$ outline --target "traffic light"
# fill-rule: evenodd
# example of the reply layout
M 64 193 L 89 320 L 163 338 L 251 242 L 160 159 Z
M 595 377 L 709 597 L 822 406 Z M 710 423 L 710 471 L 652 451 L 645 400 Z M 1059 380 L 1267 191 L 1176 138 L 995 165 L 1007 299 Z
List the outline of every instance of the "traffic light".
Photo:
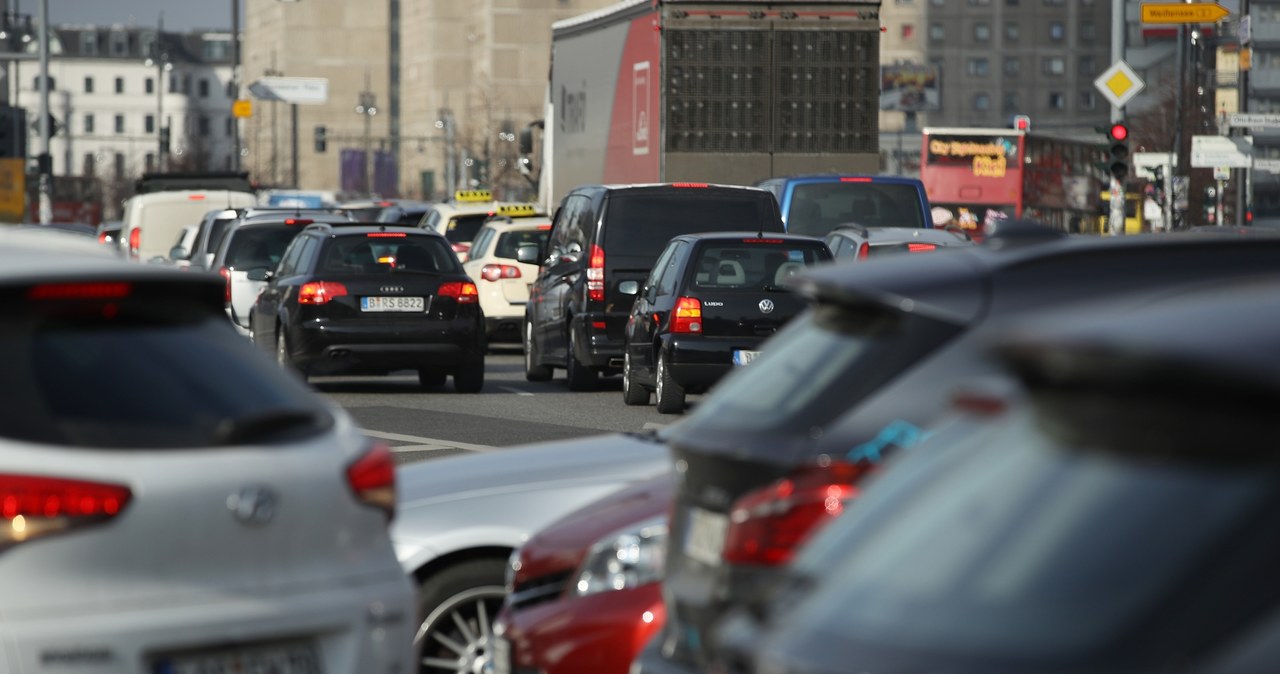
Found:
M 323 125 L 316 125 L 314 132 L 314 151 L 317 153 L 324 153 L 327 149 L 327 128 Z
M 1017 131 L 1029 132 L 1031 129 L 1031 121 L 1029 116 L 1025 115 L 1015 115 L 1013 119 L 1014 127 Z
M 0 106 L 0 158 L 26 158 L 27 129 L 26 125 L 27 119 L 25 109 L 11 106 Z
M 1125 124 L 1117 122 L 1110 126 L 1107 133 L 1109 141 L 1108 156 L 1108 169 L 1111 176 L 1122 183 L 1127 179 L 1129 172 L 1129 149 L 1128 145 L 1129 131 Z

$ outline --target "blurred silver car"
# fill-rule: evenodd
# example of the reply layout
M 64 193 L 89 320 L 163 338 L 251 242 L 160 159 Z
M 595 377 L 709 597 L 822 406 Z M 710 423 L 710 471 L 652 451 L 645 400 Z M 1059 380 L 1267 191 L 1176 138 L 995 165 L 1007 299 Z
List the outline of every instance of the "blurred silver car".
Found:
M 823 238 L 837 261 L 853 260 L 858 261 L 879 257 L 885 254 L 933 252 L 945 248 L 973 246 L 974 242 L 961 232 L 950 229 L 935 229 L 896 227 L 866 227 L 853 223 L 846 223 L 836 227 Z

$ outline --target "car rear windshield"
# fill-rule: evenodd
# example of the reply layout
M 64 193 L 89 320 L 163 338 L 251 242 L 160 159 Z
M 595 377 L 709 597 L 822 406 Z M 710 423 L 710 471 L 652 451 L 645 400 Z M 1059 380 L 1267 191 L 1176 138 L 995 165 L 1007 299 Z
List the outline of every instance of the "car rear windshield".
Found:
M 544 248 L 550 234 L 549 230 L 527 230 L 509 231 L 499 235 L 493 256 L 506 259 L 515 259 L 519 247 L 526 245 L 538 245 L 540 250 Z
M 793 189 L 787 218 L 788 232 L 821 237 L 839 224 L 854 223 L 867 227 L 925 228 L 919 187 L 909 184 L 874 182 L 821 182 L 797 184 Z
M 230 239 L 227 243 L 227 248 L 223 264 L 231 269 L 246 270 L 260 268 L 275 269 L 289 244 L 301 230 L 297 225 L 277 224 L 244 226 L 229 233 Z
M 780 228 L 771 194 L 744 191 L 740 195 L 689 188 L 671 192 L 640 194 L 619 193 L 611 197 L 606 215 L 605 244 L 607 248 L 629 256 L 657 258 L 671 238 L 682 234 L 716 231 L 753 231 L 776 232 Z
M 1035 417 L 1023 412 L 988 433 L 966 434 L 959 442 L 944 429 L 905 454 L 846 516 L 821 534 L 795 563 L 796 572 L 824 579 L 802 613 L 806 629 L 820 641 L 849 637 L 913 653 L 933 653 L 943 662 L 966 656 L 1017 659 L 1030 671 L 1035 663 L 1061 665 L 1086 654 L 1125 663 L 1124 656 L 1170 663 L 1173 656 L 1195 652 L 1197 641 L 1274 604 L 1278 585 L 1271 580 L 1280 545 L 1271 533 L 1280 509 L 1276 466 L 1191 464 L 1065 445 L 1046 436 Z M 1089 665 L 1071 671 L 1099 671 Z
M 106 303 L 72 314 L 45 315 L 29 305 L 5 307 L 6 319 L 0 323 L 0 347 L 10 360 L 0 371 L 0 387 L 12 393 L 0 408 L 0 436 L 14 440 L 62 446 L 131 450 L 172 449 L 266 442 L 317 434 L 332 425 L 332 417 L 302 383 L 287 375 L 233 329 L 216 307 L 196 311 L 186 304 L 149 299 L 145 302 Z
M 795 242 L 783 240 L 745 239 L 747 240 L 703 243 L 696 254 L 692 287 L 696 289 L 761 289 L 779 286 L 790 276 L 817 262 L 832 259 L 824 244 Z
M 766 350 L 748 367 L 736 369 L 680 423 L 681 433 L 689 438 L 742 437 L 759 433 L 784 432 L 823 426 L 960 332 L 960 326 L 920 316 L 875 308 L 856 309 L 822 304 L 803 315 L 769 341 Z
M 390 273 L 394 271 L 412 271 L 436 273 L 452 273 L 461 271 L 456 255 L 439 237 L 426 235 L 384 236 L 356 234 L 335 237 L 330 240 L 321 256 L 318 272 L 332 274 L 345 274 Z
M 230 224 L 236 220 L 235 216 L 228 218 L 217 218 L 211 221 L 206 239 L 206 243 L 205 250 L 212 253 L 218 250 L 227 231 Z
M 458 215 L 451 218 L 446 227 L 445 236 L 450 243 L 462 243 L 471 242 L 477 233 L 490 216 L 487 212 L 469 215 Z

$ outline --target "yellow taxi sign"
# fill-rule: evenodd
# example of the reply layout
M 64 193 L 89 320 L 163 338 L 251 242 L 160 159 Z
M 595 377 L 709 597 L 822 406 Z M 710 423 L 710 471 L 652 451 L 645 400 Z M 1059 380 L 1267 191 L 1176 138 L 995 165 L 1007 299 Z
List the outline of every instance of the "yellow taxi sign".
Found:
M 493 201 L 493 197 L 490 190 L 457 190 L 454 195 L 454 201 L 459 202 L 480 202 Z
M 538 210 L 534 204 L 508 204 L 498 206 L 496 210 L 496 214 L 510 217 L 526 217 L 538 215 Z
M 232 113 L 235 118 L 248 118 L 252 116 L 252 101 L 247 99 L 239 99 L 234 101 L 232 107 Z

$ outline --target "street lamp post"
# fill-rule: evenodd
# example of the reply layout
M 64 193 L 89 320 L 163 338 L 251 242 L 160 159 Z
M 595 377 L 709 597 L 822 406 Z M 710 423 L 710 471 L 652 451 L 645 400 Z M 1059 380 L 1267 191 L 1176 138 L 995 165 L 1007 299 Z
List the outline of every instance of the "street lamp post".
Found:
M 165 171 L 168 167 L 168 161 L 170 138 L 170 130 L 163 120 L 164 108 L 164 89 L 166 85 L 166 74 L 174 69 L 168 53 L 163 46 L 163 14 L 161 12 L 156 36 L 151 45 L 151 52 L 144 63 L 147 67 L 154 66 L 156 70 L 156 79 L 155 83 L 157 98 L 157 112 L 154 126 L 157 136 L 157 151 L 155 167 L 157 171 Z
M 366 73 L 365 89 L 359 93 L 358 103 L 354 111 L 364 117 L 364 137 L 363 135 L 365 168 L 365 185 L 367 194 L 372 197 L 374 193 L 374 163 L 372 155 L 372 131 L 371 127 L 372 119 L 378 112 L 376 105 L 376 95 L 370 89 L 369 73 Z

